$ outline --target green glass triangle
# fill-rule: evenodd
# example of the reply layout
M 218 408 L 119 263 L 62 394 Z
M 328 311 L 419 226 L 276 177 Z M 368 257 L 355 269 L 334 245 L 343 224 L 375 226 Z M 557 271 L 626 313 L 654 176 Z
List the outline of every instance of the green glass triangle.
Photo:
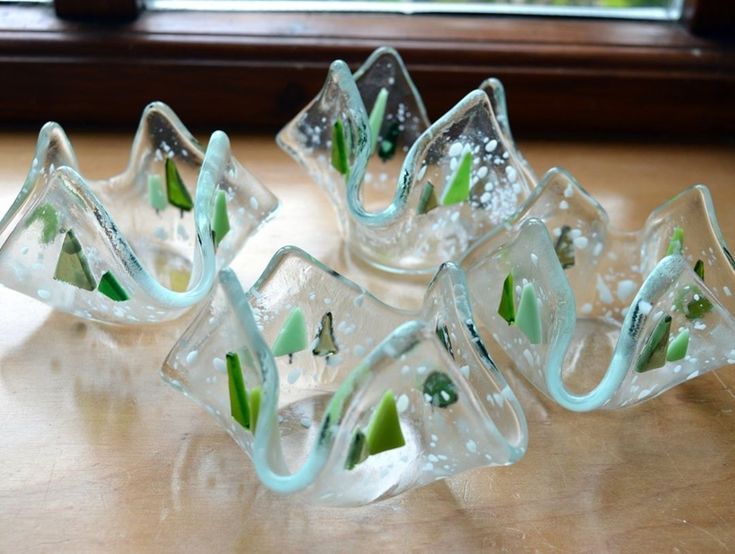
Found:
M 331 312 L 327 312 L 322 318 L 315 338 L 316 344 L 311 352 L 316 356 L 330 356 L 336 354 L 338 351 L 334 336 L 333 323 L 333 317 Z
M 291 310 L 272 346 L 272 352 L 274 356 L 280 356 L 301 351 L 307 348 L 308 344 L 307 326 L 303 311 L 297 307 Z
M 129 300 L 130 296 L 111 271 L 106 271 L 103 275 L 100 280 L 98 287 L 99 292 L 116 302 L 121 302 Z
M 334 123 L 332 131 L 332 139 L 331 162 L 332 166 L 341 174 L 347 176 L 349 171 L 348 156 L 343 124 L 341 119 L 337 119 Z
M 369 117 L 369 121 L 371 132 L 371 153 L 375 151 L 382 124 L 384 119 L 388 96 L 388 90 L 382 87 L 377 96 L 370 114 Z
M 395 155 L 398 139 L 400 135 L 400 125 L 397 121 L 393 121 L 384 135 L 378 146 L 378 155 L 383 162 L 387 162 Z
M 470 190 L 470 180 L 473 161 L 473 157 L 472 153 L 468 151 L 463 156 L 452 179 L 443 192 L 441 201 L 442 205 L 451 205 L 463 202 L 469 198 Z
M 94 291 L 96 288 L 96 281 L 92 273 L 82 249 L 81 245 L 71 229 L 66 233 L 53 278 L 58 281 L 62 281 L 85 290 Z
M 555 251 L 562 267 L 564 270 L 575 265 L 575 249 L 574 244 L 570 236 L 571 227 L 567 225 L 562 226 L 560 234 L 555 245 Z
M 170 204 L 184 211 L 190 211 L 193 207 L 192 199 L 180 175 L 172 158 L 167 158 L 165 162 L 166 186 L 168 201 Z
M 636 367 L 636 372 L 644 372 L 664 366 L 666 361 L 667 347 L 672 319 L 670 315 L 665 314 L 656 324 L 651 334 L 642 349 Z
M 261 402 L 262 393 L 260 387 L 253 387 L 249 392 L 249 405 L 250 411 L 251 431 L 253 434 L 256 432 L 260 406 Z
M 539 344 L 542 338 L 541 321 L 540 313 L 537 299 L 534 287 L 531 283 L 526 283 L 523 287 L 516 317 L 516 324 L 527 337 L 532 344 Z
M 512 274 L 510 272 L 504 281 L 501 295 L 501 299 L 498 308 L 497 313 L 510 325 L 514 323 L 516 318 L 514 292 L 514 286 Z
M 389 450 L 401 447 L 405 445 L 405 439 L 402 432 L 394 395 L 390 390 L 385 393 L 372 416 L 366 431 L 366 438 L 370 455 L 377 454 Z
M 434 371 L 429 374 L 424 382 L 422 392 L 432 405 L 441 408 L 445 408 L 457 402 L 458 400 L 458 394 L 457 387 L 448 374 L 438 371 Z
M 164 210 L 168 204 L 167 197 L 163 185 L 163 181 L 160 175 L 150 174 L 147 179 L 148 193 L 148 201 L 152 208 L 157 212 Z
M 36 208 L 31 214 L 26 224 L 26 228 L 38 220 L 42 223 L 41 237 L 41 244 L 47 244 L 52 243 L 59 231 L 59 220 L 57 211 L 52 205 L 45 203 Z
M 713 306 L 711 302 L 697 286 L 689 285 L 685 285 L 677 290 L 674 300 L 674 308 L 683 313 L 687 319 L 692 320 L 699 319 L 705 316 L 708 312 L 712 310 Z
M 684 230 L 680 227 L 675 227 L 672 233 L 672 237 L 670 241 L 669 245 L 667 249 L 666 255 L 678 254 L 682 253 L 683 247 L 684 234 Z
M 438 200 L 432 183 L 428 182 L 424 184 L 417 207 L 417 213 L 420 215 L 425 214 L 438 207 Z
M 704 273 L 705 269 L 704 266 L 704 262 L 700 259 L 698 259 L 693 269 L 694 271 L 699 277 L 703 282 L 704 280 Z
M 245 387 L 239 356 L 236 353 L 230 352 L 226 354 L 226 364 L 228 376 L 228 383 L 231 415 L 238 423 L 246 429 L 250 429 L 250 425 L 251 419 L 247 393 Z
M 683 359 L 687 353 L 689 341 L 689 329 L 683 329 L 668 345 L 666 353 L 666 361 L 673 362 Z
M 348 452 L 347 458 L 345 464 L 345 468 L 348 470 L 352 470 L 356 466 L 364 461 L 369 455 L 367 440 L 365 435 L 362 431 L 358 429 L 353 436 Z
M 222 190 L 218 190 L 215 199 L 215 204 L 212 219 L 212 229 L 214 238 L 215 246 L 218 246 L 225 236 L 230 230 L 230 226 L 227 207 L 227 200 L 226 193 Z

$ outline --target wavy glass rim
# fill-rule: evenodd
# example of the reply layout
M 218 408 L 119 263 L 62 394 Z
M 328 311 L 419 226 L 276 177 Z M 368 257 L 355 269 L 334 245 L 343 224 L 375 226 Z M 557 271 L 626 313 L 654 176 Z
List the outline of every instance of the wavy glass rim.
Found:
M 45 123 L 40 132 L 33 160 L 43 160 L 55 140 L 63 143 L 72 156 L 71 164 L 54 168 L 46 179 L 38 179 L 45 165 L 40 162 L 33 164 L 19 193 L 0 222 L 0 249 L 14 230 L 18 221 L 33 207 L 34 200 L 51 186 L 53 180 L 58 177 L 88 208 L 95 216 L 104 240 L 123 266 L 128 275 L 140 286 L 143 291 L 165 307 L 176 309 L 187 308 L 201 301 L 211 289 L 215 280 L 216 264 L 215 247 L 212 231 L 211 205 L 218 182 L 226 170 L 226 163 L 231 154 L 231 145 L 228 137 L 223 131 L 213 131 L 205 152 L 200 146 L 173 111 L 166 105 L 160 102 L 151 102 L 144 110 L 131 149 L 131 156 L 127 168 L 120 174 L 100 180 L 89 181 L 79 173 L 77 159 L 68 137 L 59 124 L 54 122 Z M 197 268 L 196 259 L 202 260 L 197 281 L 192 279 L 187 290 L 178 292 L 163 286 L 142 263 L 125 236 L 120 231 L 110 214 L 93 189 L 96 183 L 121 179 L 134 169 L 134 156 L 145 139 L 142 133 L 147 120 L 153 112 L 160 114 L 178 134 L 188 152 L 198 153 L 202 157 L 196 184 L 194 207 L 194 225 L 197 236 L 191 257 L 193 268 Z M 274 215 L 279 206 L 278 200 L 274 196 L 274 206 L 255 228 L 254 232 Z

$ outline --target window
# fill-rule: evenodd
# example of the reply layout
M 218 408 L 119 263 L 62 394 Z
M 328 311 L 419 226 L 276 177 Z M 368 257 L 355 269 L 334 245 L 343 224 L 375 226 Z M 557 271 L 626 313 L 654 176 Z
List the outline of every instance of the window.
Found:
M 682 4 L 681 0 L 526 0 L 506 1 L 484 0 L 468 1 L 454 0 L 296 0 L 149 0 L 145 3 L 148 9 L 157 10 L 286 11 L 327 11 L 392 12 L 410 14 L 424 13 L 525 15 L 575 17 L 596 17 L 665 20 L 677 20 L 681 17 Z
M 438 117 L 489 76 L 499 76 L 505 84 L 515 131 L 522 134 L 601 133 L 663 133 L 672 136 L 735 135 L 735 53 L 732 3 L 709 0 L 573 0 L 535 0 L 532 9 L 575 9 L 568 2 L 587 3 L 586 9 L 637 10 L 640 17 L 649 10 L 661 10 L 656 17 L 645 19 L 618 18 L 426 13 L 274 12 L 255 12 L 256 0 L 216 0 L 188 2 L 196 11 L 179 9 L 185 0 L 137 0 L 55 0 L 51 3 L 0 3 L 0 46 L 3 51 L 2 72 L 10 87 L 4 87 L 0 115 L 7 124 L 41 124 L 51 118 L 67 124 L 130 125 L 148 102 L 157 98 L 170 104 L 192 126 L 273 130 L 284 124 L 320 90 L 330 61 L 341 58 L 357 67 L 377 45 L 391 45 L 401 53 L 418 85 L 431 116 Z M 375 2 L 369 5 L 423 5 L 429 2 Z M 436 2 L 430 5 L 454 8 L 471 2 Z M 721 30 L 725 39 L 692 33 Z M 334 0 L 322 4 L 358 5 Z M 472 2 L 495 7 L 511 4 Z M 232 6 L 244 8 L 238 11 L 222 11 Z M 304 0 L 291 4 L 315 5 Z

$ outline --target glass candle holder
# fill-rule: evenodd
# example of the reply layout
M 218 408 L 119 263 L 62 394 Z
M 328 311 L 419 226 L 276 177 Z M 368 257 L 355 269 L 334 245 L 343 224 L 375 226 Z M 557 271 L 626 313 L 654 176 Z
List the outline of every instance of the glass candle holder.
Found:
M 88 181 L 79 171 L 77 160 L 68 138 L 57 123 L 47 123 L 41 130 L 30 171 L 18 196 L 0 222 L 0 282 L 20 292 L 82 318 L 118 324 L 152 323 L 174 318 L 206 296 L 213 286 L 217 269 L 227 265 L 249 237 L 272 215 L 279 203 L 231 154 L 229 139 L 220 131 L 213 133 L 206 151 L 166 105 L 156 102 L 145 108 L 133 145 L 128 167 L 122 174 L 99 181 Z
M 343 61 L 334 61 L 320 94 L 277 135 L 278 144 L 305 168 L 315 182 L 326 191 L 336 210 L 342 234 L 349 251 L 372 265 L 388 271 L 403 273 L 434 273 L 442 262 L 458 258 L 479 238 L 514 214 L 528 197 L 536 182 L 533 171 L 514 144 L 509 126 L 503 87 L 498 79 L 489 79 L 433 124 L 429 123 L 423 103 L 400 57 L 391 48 L 379 48 L 354 75 Z
M 735 264 L 718 226 L 709 190 L 700 184 L 687 189 L 652 212 L 643 228 L 636 232 L 620 231 L 610 226 L 604 209 L 565 170 L 551 169 L 519 213 L 505 227 L 489 234 L 468 253 L 461 264 L 467 270 L 474 311 L 484 337 L 502 348 L 520 372 L 543 393 L 570 410 L 583 411 L 627 407 L 657 396 L 675 385 L 735 362 Z M 537 306 L 538 332 L 531 336 L 519 329 L 518 315 L 523 306 Z M 536 229 L 512 239 L 517 229 L 524 226 Z
M 444 264 L 429 286 L 422 309 L 414 313 L 392 308 L 296 248 L 288 247 L 278 252 L 254 287 L 245 293 L 231 270 L 221 271 L 218 291 L 170 353 L 163 368 L 163 378 L 209 412 L 252 460 L 257 474 L 264 484 L 279 493 L 296 493 L 315 503 L 342 505 L 365 504 L 479 466 L 500 466 L 514 463 L 525 453 L 527 441 L 526 421 L 518 401 L 480 341 L 473 319 L 463 272 L 455 264 Z

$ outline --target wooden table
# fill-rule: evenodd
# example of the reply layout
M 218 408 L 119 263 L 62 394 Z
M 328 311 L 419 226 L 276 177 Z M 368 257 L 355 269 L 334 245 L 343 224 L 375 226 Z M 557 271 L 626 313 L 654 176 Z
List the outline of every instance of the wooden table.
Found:
M 624 411 L 574 414 L 543 400 L 519 379 L 512 383 L 528 414 L 530 433 L 529 454 L 513 467 L 476 470 L 368 507 L 348 509 L 316 508 L 273 494 L 259 483 L 248 460 L 211 418 L 159 379 L 159 366 L 187 319 L 161 327 L 123 329 L 82 322 L 0 287 L 0 551 L 136 552 L 323 551 L 612 551 L 713 552 L 735 550 L 735 370 L 730 367 L 686 383 L 641 406 Z M 700 181 L 710 185 L 726 239 L 735 246 L 735 146 L 528 141 L 521 146 L 539 173 L 557 163 L 571 170 L 623 228 L 638 228 L 652 208 L 688 185 Z M 402 287 L 346 260 L 327 199 L 269 139 L 239 136 L 232 139 L 237 156 L 283 200 L 281 212 L 246 247 L 233 265 L 247 285 L 253 281 L 278 245 L 296 243 L 393 304 L 415 306 L 421 286 Z M 97 178 L 120 172 L 128 159 L 129 136 L 73 133 L 72 138 L 86 175 Z M 28 168 L 35 140 L 33 133 L 1 133 L 0 138 L 0 209 L 7 210 Z

